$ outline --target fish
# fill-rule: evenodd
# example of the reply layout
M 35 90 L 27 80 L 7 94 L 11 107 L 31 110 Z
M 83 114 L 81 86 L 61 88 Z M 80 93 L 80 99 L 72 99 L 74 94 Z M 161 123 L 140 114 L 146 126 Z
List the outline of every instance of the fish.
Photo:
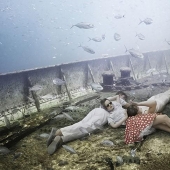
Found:
M 66 82 L 58 78 L 54 78 L 56 79 L 53 79 L 53 83 L 56 85 L 61 86 L 59 85 L 64 85 Z
M 140 23 L 138 25 L 142 23 L 143 22 L 147 25 L 148 25 L 152 24 L 153 20 L 151 18 L 147 18 L 143 20 L 140 20 Z
M 155 70 L 157 69 L 153 68 L 148 70 L 146 70 L 148 71 L 145 73 L 150 74 L 157 71 Z
M 123 158 L 120 156 L 116 156 L 117 161 L 119 164 L 123 164 Z
M 89 41 L 92 40 L 96 42 L 101 42 L 102 40 L 102 38 L 96 37 L 92 38 L 89 38 Z
M 114 38 L 117 42 L 118 41 L 121 39 L 121 36 L 117 33 L 114 34 Z
M 40 137 L 44 138 L 48 138 L 49 136 L 49 134 L 45 133 L 43 133 L 39 135 Z
M 130 152 L 131 156 L 134 157 L 135 157 L 137 148 L 136 149 L 132 149 Z
M 102 38 L 104 41 L 105 38 L 105 34 L 102 34 Z
M 95 122 L 94 124 L 96 128 L 100 130 L 104 130 L 104 127 L 101 125 Z
M 76 154 L 76 151 L 71 147 L 67 145 L 62 145 L 63 148 L 69 152 L 73 154 Z
M 88 134 L 90 137 L 90 133 L 85 129 L 87 128 L 81 127 L 79 129 L 82 133 L 83 134 Z
M 124 52 L 128 52 L 127 51 L 131 54 L 131 56 L 136 58 L 143 59 L 144 57 L 144 56 L 140 51 L 133 49 L 129 49 L 128 51 L 125 45 L 126 51 Z
M 74 120 L 71 116 L 66 113 L 63 112 L 63 114 L 65 117 L 67 119 L 71 121 L 75 121 Z
M 110 167 L 110 170 L 114 170 L 114 166 L 113 162 L 111 158 L 107 157 L 106 159 L 105 157 L 105 160 Z
M 169 45 L 170 45 L 170 41 L 167 41 L 165 38 L 165 40 L 168 44 Z
M 43 96 L 40 96 L 40 98 L 45 99 L 55 99 L 56 97 L 56 95 L 52 94 L 47 94 Z
M 8 119 L 6 115 L 4 115 L 4 121 L 7 128 L 10 129 L 11 125 L 10 126 L 10 121 Z
M 43 87 L 42 86 L 37 84 L 37 85 L 32 86 L 34 87 L 29 88 L 30 91 L 38 91 L 43 89 Z
M 60 114 L 56 116 L 52 119 L 56 119 L 57 120 L 65 118 L 65 115 L 64 114 Z
M 81 29 L 87 29 L 94 28 L 94 25 L 89 23 L 83 22 L 79 22 L 81 23 L 78 23 L 74 25 L 73 24 L 71 28 L 75 26 Z
M 4 146 L 0 146 L 0 154 L 5 155 L 11 152 L 8 148 Z
M 113 17 L 116 19 L 120 19 L 124 17 L 125 17 L 125 15 L 119 14 L 118 14 Z
M 101 143 L 102 145 L 107 146 L 113 146 L 114 144 L 112 141 L 108 140 L 103 140 Z
M 77 106 L 69 106 L 67 107 L 63 110 L 70 111 L 75 111 L 79 109 L 79 107 Z
M 96 90 L 98 92 L 103 90 L 103 87 L 99 84 L 95 83 L 91 83 L 90 85 L 92 89 L 92 90 Z
M 136 32 L 136 36 L 141 40 L 145 40 L 145 36 L 140 33 L 138 35 Z
M 85 51 L 91 54 L 95 54 L 95 51 L 92 49 L 86 46 L 81 46 L 81 45 L 78 47 L 82 47 L 84 51 Z
M 20 152 L 16 152 L 18 153 L 14 153 L 13 156 L 13 161 L 18 158 L 24 153 Z

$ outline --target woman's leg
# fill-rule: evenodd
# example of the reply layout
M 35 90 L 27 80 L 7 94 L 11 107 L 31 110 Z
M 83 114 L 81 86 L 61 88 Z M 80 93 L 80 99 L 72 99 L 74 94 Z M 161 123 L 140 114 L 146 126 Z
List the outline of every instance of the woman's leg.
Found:
M 154 121 L 153 122 L 153 127 L 161 124 L 164 124 L 170 128 L 170 118 L 166 115 L 157 115 Z
M 153 126 L 154 128 L 166 131 L 166 132 L 170 132 L 170 127 L 166 126 L 168 125 L 163 124 L 160 124 Z

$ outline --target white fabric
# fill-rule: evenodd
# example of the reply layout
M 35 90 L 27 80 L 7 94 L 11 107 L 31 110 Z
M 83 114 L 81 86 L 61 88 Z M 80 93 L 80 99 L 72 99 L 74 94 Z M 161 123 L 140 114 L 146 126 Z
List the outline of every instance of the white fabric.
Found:
M 108 115 L 109 117 L 109 112 L 108 112 L 102 108 L 96 108 L 94 109 L 88 113 L 86 117 L 79 122 L 74 124 L 60 129 L 63 135 L 62 140 L 63 138 L 63 142 L 67 142 L 71 140 L 79 138 L 85 135 L 86 134 L 79 130 L 80 127 L 83 128 L 90 133 L 92 131 L 96 129 L 94 123 L 97 123 L 99 125 L 103 125 L 107 123 Z
M 111 113 L 110 111 L 110 114 L 108 118 L 108 122 L 110 125 L 111 122 L 116 123 L 123 119 L 125 116 L 124 112 L 125 112 L 123 108 L 121 107 L 127 104 L 127 102 L 122 99 L 121 99 L 119 104 L 117 101 L 113 101 L 112 103 L 114 107 L 114 109 Z
M 152 100 L 156 101 L 157 104 L 156 105 L 155 113 L 158 113 L 162 111 L 167 103 L 170 101 L 170 90 L 165 91 L 164 93 L 162 93 L 155 95 L 148 99 L 148 100 Z M 149 107 L 145 106 L 140 106 L 138 107 L 142 109 L 142 114 L 148 113 L 148 111 Z

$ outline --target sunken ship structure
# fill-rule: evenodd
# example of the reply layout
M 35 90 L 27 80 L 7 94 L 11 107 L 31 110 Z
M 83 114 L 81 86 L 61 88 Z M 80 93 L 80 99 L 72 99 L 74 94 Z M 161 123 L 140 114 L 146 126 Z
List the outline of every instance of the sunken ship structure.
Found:
M 64 111 L 70 106 L 78 107 L 79 106 L 86 107 L 86 114 L 92 109 L 99 106 L 99 99 L 105 95 L 112 95 L 121 90 L 126 92 L 130 98 L 135 97 L 137 93 L 136 90 L 141 90 L 140 98 L 145 93 L 143 100 L 146 99 L 152 95 L 153 88 L 157 88 L 154 93 L 162 92 L 170 87 L 170 50 L 163 50 L 144 53 L 144 59 L 136 58 L 129 55 L 106 57 L 57 65 L 20 71 L 4 74 L 0 74 L 0 145 L 10 148 L 15 147 L 19 141 L 24 140 L 29 135 L 37 131 L 40 133 L 41 129 L 45 129 L 44 131 L 49 132 L 52 126 L 56 124 L 52 124 L 55 116 L 62 113 Z M 70 165 L 69 161 L 61 159 L 55 165 L 52 162 L 49 164 L 51 157 L 39 155 L 34 159 L 38 161 L 29 161 L 31 169 L 65 169 L 77 169 L 76 165 Z M 17 160 L 13 163 L 14 169 L 17 165 L 22 169 L 27 169 L 28 165 L 24 167 L 24 163 L 20 163 L 24 160 L 24 154 L 19 148 L 18 153 L 22 152 L 23 156 L 13 158 Z M 102 92 L 97 92 L 89 85 L 92 83 L 99 83 L 103 88 Z M 9 169 L 13 166 L 6 163 L 8 158 L 2 158 L 1 160 L 0 169 L 6 167 Z M 83 169 L 95 169 L 95 164 L 102 164 L 98 159 L 97 163 L 90 163 L 82 168 Z M 55 85 L 52 80 L 58 78 L 66 82 L 62 85 Z M 81 115 L 83 111 L 81 110 L 78 112 L 70 111 L 69 113 L 75 118 Z M 36 85 L 41 85 L 42 89 L 38 91 L 30 91 L 30 88 Z M 106 160 L 104 164 L 102 161 L 103 169 L 109 169 L 109 166 Z M 151 157 L 152 153 L 148 151 L 146 156 L 153 164 Z M 88 164 L 86 161 L 79 160 L 75 164 Z M 149 162 L 141 158 L 142 167 Z M 124 144 L 121 145 L 121 142 L 116 142 L 119 148 L 115 150 L 121 150 L 121 148 Z M 63 124 L 58 119 L 59 127 L 65 126 L 66 120 Z M 160 151 L 159 155 L 162 155 L 164 160 L 166 160 L 164 153 Z M 55 96 L 48 98 L 48 94 Z M 130 159 L 131 164 L 136 162 Z M 137 164 L 137 169 L 140 169 L 140 165 Z M 18 164 L 17 159 L 22 159 Z M 48 163 L 43 163 L 46 158 Z M 35 157 L 32 153 L 29 157 Z M 128 170 L 130 165 L 126 164 Z M 48 126 L 49 124 L 50 128 L 43 128 Z M 158 164 L 154 163 L 158 169 Z M 27 145 L 25 141 L 23 146 Z M 168 167 L 167 163 L 164 169 Z M 123 137 L 123 129 L 121 132 Z M 74 157 L 74 159 L 78 159 L 78 157 Z M 89 104 L 90 101 L 95 101 Z M 162 165 L 162 170 L 164 165 Z

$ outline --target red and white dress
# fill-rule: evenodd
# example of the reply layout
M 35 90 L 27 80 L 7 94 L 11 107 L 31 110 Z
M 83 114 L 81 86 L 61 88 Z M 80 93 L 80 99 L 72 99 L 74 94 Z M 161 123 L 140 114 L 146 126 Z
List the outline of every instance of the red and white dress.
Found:
M 126 121 L 125 138 L 125 143 L 128 144 L 136 142 L 139 142 L 143 140 L 143 136 L 149 135 L 150 134 L 154 132 L 156 130 L 152 126 L 154 120 L 157 115 L 156 113 L 150 113 L 146 114 L 138 114 L 135 116 L 129 117 Z

